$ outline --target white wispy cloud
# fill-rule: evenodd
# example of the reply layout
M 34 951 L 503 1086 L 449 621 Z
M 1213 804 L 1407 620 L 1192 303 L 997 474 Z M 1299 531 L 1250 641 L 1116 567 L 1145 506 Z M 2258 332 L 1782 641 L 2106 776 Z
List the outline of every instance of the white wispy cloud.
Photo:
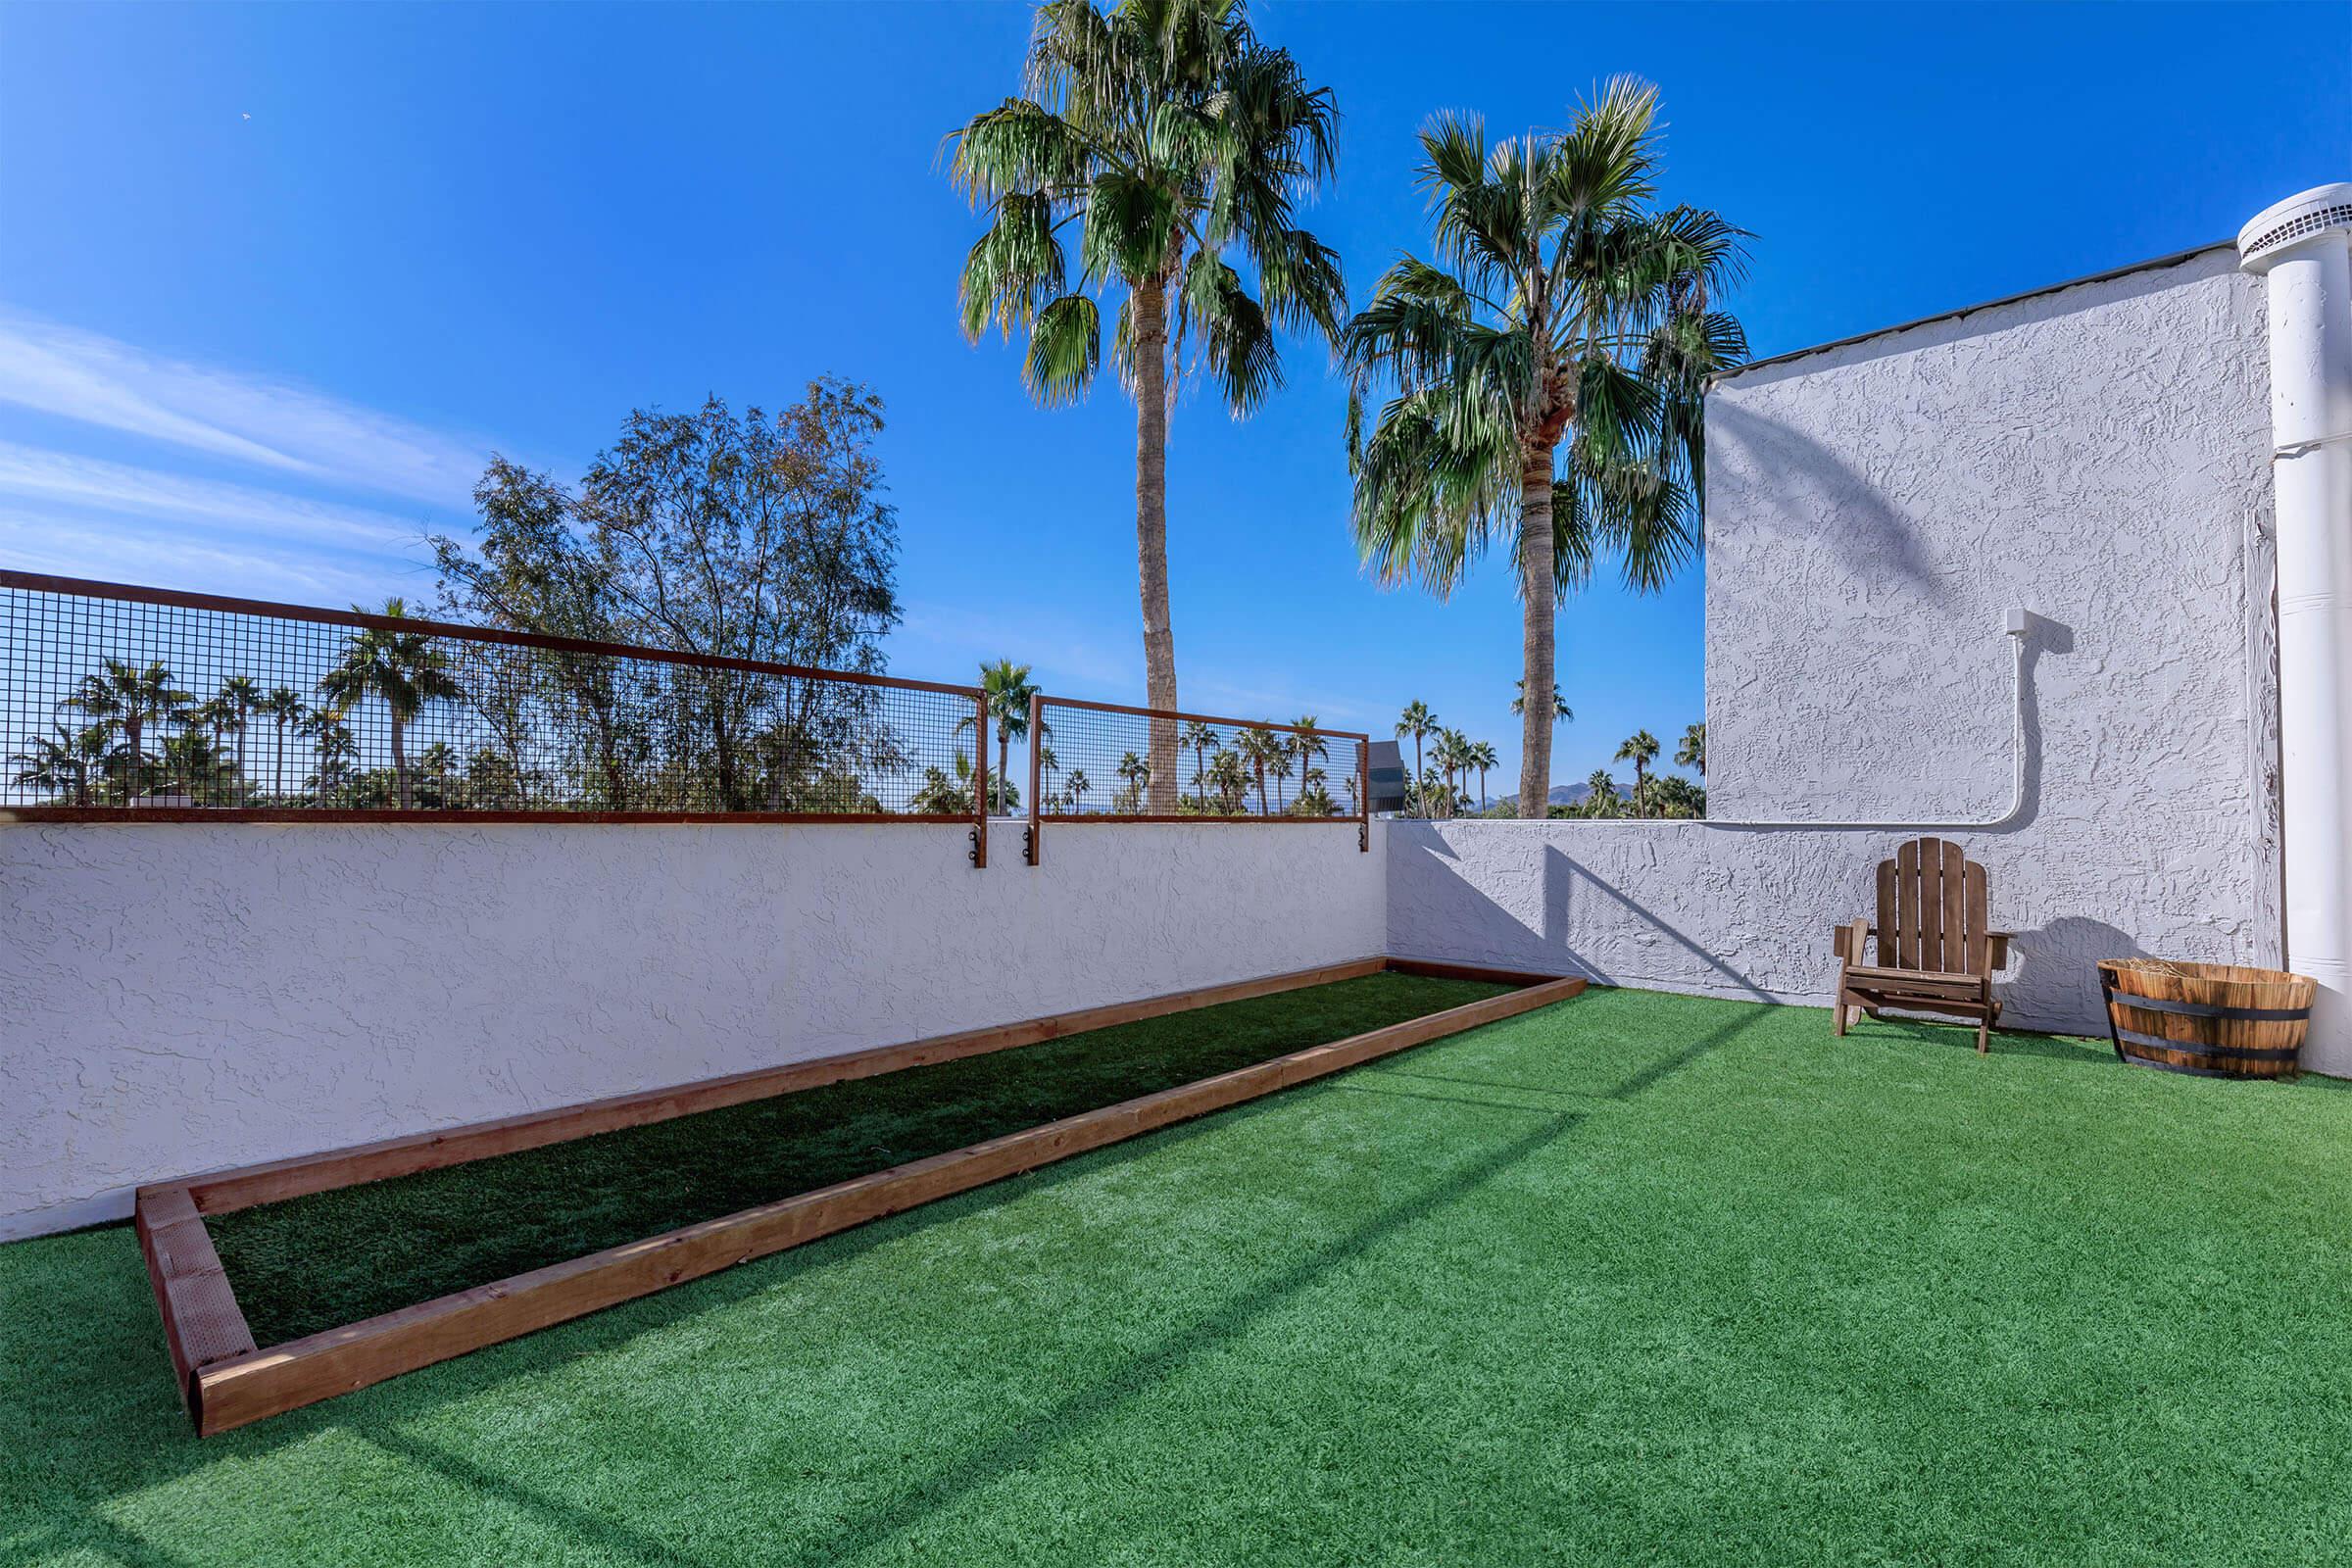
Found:
M 185 363 L 104 336 L 0 311 L 0 402 L 222 459 L 353 488 L 444 504 L 462 504 L 484 466 L 489 447 L 280 379 Z
M 15 569 L 135 583 L 307 605 L 377 604 L 392 593 L 418 597 L 429 581 L 416 567 L 309 549 L 283 549 L 207 533 L 126 526 L 85 518 L 66 519 L 0 505 L 0 561 Z
M 0 440 L 0 494 L 31 502 L 181 525 L 212 525 L 327 546 L 400 552 L 415 544 L 430 519 L 409 521 L 384 512 L 320 501 L 276 490 L 204 479 Z

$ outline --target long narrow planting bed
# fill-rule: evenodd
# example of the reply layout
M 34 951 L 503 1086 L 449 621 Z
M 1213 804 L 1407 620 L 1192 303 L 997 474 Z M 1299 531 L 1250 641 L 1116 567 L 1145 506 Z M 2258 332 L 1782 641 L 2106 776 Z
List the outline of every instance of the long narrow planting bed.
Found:
M 183 1390 L 200 1430 L 210 1433 L 325 1397 L 880 1216 L 1574 995 L 1583 983 L 1374 960 L 1047 1019 L 141 1190 L 137 1220 Z

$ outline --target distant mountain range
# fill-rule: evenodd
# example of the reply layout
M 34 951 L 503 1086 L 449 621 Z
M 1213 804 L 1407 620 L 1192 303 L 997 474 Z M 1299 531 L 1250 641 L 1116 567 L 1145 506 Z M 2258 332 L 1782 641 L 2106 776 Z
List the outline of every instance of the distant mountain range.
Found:
M 1580 806 L 1592 794 L 1591 787 L 1587 782 L 1552 787 L 1547 795 L 1548 804 L 1555 806 Z

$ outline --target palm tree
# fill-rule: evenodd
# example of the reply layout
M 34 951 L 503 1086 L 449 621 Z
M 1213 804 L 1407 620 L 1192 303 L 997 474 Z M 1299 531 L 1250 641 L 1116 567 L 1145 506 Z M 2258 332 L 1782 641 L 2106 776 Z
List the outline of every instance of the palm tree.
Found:
M 1051 791 L 1054 779 L 1058 770 L 1057 758 L 1051 747 L 1043 744 L 1042 736 L 1037 748 L 1037 760 L 1043 786 L 1042 793 Z M 1053 796 L 1047 792 L 1046 799 L 1050 802 Z
M 1525 678 L 1515 681 L 1516 694 L 1509 705 L 1511 714 L 1523 717 L 1525 710 Z M 1567 722 L 1575 720 L 1572 710 L 1555 688 L 1554 697 L 1555 722 Z
M 1317 715 L 1303 714 L 1294 719 L 1294 730 L 1288 743 L 1292 759 L 1297 762 L 1302 791 L 1309 785 L 1308 774 L 1318 760 L 1328 759 L 1330 752 L 1329 744 L 1319 732 Z
M 182 749 L 177 776 L 185 781 L 192 796 L 199 793 L 198 782 L 185 771 L 200 759 L 209 760 L 217 774 L 220 760 L 220 745 L 227 735 L 238 728 L 241 719 L 234 704 L 224 690 L 188 710 L 184 720 L 191 730 L 202 729 L 210 744 L 201 750 Z M 204 780 L 204 790 L 217 798 L 228 793 L 218 776 Z
M 92 805 L 91 779 L 104 774 L 110 734 L 104 724 L 95 723 L 78 727 L 53 720 L 53 736 L 25 736 L 26 750 L 13 755 L 9 760 L 19 769 L 13 776 L 13 784 L 67 796 L 71 805 L 85 808 Z
M 1038 9 L 1020 96 L 976 116 L 951 136 L 953 181 L 991 221 L 968 253 L 959 285 L 963 329 L 975 341 L 993 318 L 1007 339 L 1017 326 L 1028 334 L 1023 379 L 1045 405 L 1072 403 L 1089 389 L 1102 355 L 1099 294 L 1115 284 L 1125 290 L 1112 334 L 1112 361 L 1137 409 L 1136 510 L 1140 590 L 1150 707 L 1172 710 L 1179 706 L 1167 583 L 1165 491 L 1167 426 L 1189 334 L 1197 363 L 1237 417 L 1250 413 L 1282 382 L 1275 331 L 1311 329 L 1333 342 L 1346 305 L 1337 254 L 1296 223 L 1296 207 L 1331 176 L 1338 116 L 1329 89 L 1308 87 L 1291 55 L 1256 38 L 1241 0 L 1124 0 L 1105 13 L 1087 0 L 1049 0 Z M 1149 750 L 1159 812 L 1173 810 L 1178 731 L 1175 719 L 1153 719 Z M 1075 221 L 1078 270 L 1073 287 L 1060 230 Z M 1253 299 L 1235 260 L 1256 271 Z
M 108 736 L 118 731 L 124 737 L 127 797 L 134 799 L 144 794 L 147 758 L 142 740 L 149 722 L 176 718 L 194 702 L 190 693 L 175 689 L 172 672 L 159 662 L 151 662 L 143 667 L 111 658 L 103 660 L 102 673 L 85 675 L 69 704 L 94 719 Z
M 318 689 L 336 719 L 343 719 L 362 701 L 372 696 L 383 701 L 390 714 L 390 742 L 398 808 L 412 808 L 412 788 L 405 743 L 406 728 L 431 701 L 459 701 L 465 693 L 447 670 L 446 658 L 426 635 L 371 626 L 354 633 L 347 642 L 343 662 L 319 680 Z M 405 603 L 397 597 L 387 601 L 380 614 L 397 620 L 406 616 Z
M 1009 797 L 1008 761 L 1010 741 L 1028 736 L 1030 701 L 1037 689 L 1028 679 L 1032 666 L 1004 659 L 980 666 L 981 681 L 1000 751 L 999 766 L 991 788 L 996 811 L 1001 813 L 1010 808 L 1006 804 Z M 977 714 L 961 717 L 956 727 L 959 731 L 978 727 Z
M 219 748 L 219 731 L 207 719 L 193 719 L 177 734 L 165 737 L 162 747 L 162 773 L 166 792 L 183 793 L 192 803 L 208 806 L 231 804 L 222 779 L 222 761 Z
M 246 744 L 250 718 L 264 705 L 264 695 L 259 685 L 252 677 L 240 674 L 227 677 L 222 683 L 215 701 L 225 706 L 230 717 L 227 727 L 235 736 L 234 764 L 240 797 L 250 791 L 246 771 Z
M 1423 129 L 1421 177 L 1434 209 L 1439 265 L 1408 256 L 1392 267 L 1343 338 L 1352 382 L 1348 420 L 1354 529 L 1361 553 L 1386 580 L 1416 578 L 1441 596 L 1454 588 L 1469 562 L 1501 539 L 1518 560 L 1525 688 L 1520 815 L 1539 818 L 1546 808 L 1555 692 L 1554 652 L 1557 593 L 1584 581 L 1602 549 L 1619 552 L 1628 585 L 1644 592 L 1661 584 L 1695 550 L 1703 481 L 1703 394 L 1708 375 L 1741 362 L 1746 346 L 1738 322 L 1711 303 L 1740 273 L 1741 233 L 1710 211 L 1650 208 L 1658 166 L 1655 88 L 1618 77 L 1564 129 L 1490 143 L 1479 119 L 1443 114 Z M 1380 384 L 1396 388 L 1367 436 L 1363 404 Z
M 1647 784 L 1647 769 L 1660 751 L 1660 742 L 1645 729 L 1641 729 L 1623 743 L 1615 755 L 1614 760 L 1632 761 L 1637 775 L 1632 799 L 1638 814 L 1645 807 L 1648 797 Z
M 1093 787 L 1083 769 L 1073 769 L 1069 775 L 1066 784 L 1068 798 L 1072 811 L 1077 812 L 1082 809 L 1083 797 Z
M 1688 725 L 1673 760 L 1677 765 L 1691 768 L 1704 778 L 1706 771 L 1706 724 L 1702 721 Z
M 1242 759 L 1252 770 L 1259 800 L 1261 815 L 1270 814 L 1267 802 L 1267 774 L 1270 765 L 1281 764 L 1287 767 L 1288 754 L 1283 742 L 1268 728 L 1262 725 L 1250 725 L 1242 731 L 1237 744 Z
M 1210 768 L 1209 781 L 1216 791 L 1218 815 L 1241 815 L 1250 782 L 1250 774 L 1240 750 L 1224 750 L 1217 753 Z
M 333 805 L 346 780 L 350 764 L 358 756 L 357 738 L 339 713 L 329 707 L 309 710 L 301 726 L 311 738 L 318 760 L 318 768 L 313 779 L 318 804 L 323 806 Z
M 1614 780 L 1605 770 L 1596 769 L 1587 778 L 1588 796 L 1583 805 L 1586 814 L 1592 816 L 1615 815 L 1619 798 Z
M 1118 804 L 1121 799 L 1127 803 L 1125 808 L 1132 812 L 1141 813 L 1145 805 L 1145 792 L 1150 780 L 1152 771 L 1149 761 L 1132 751 L 1124 753 L 1114 767 L 1115 774 L 1127 787 L 1114 801 L 1114 809 L 1119 808 Z
M 1216 730 L 1205 721 L 1194 720 L 1187 724 L 1182 731 L 1181 746 L 1194 751 L 1197 764 L 1193 783 L 1201 800 L 1205 804 L 1207 789 L 1208 754 L 1220 750 L 1222 743 Z
M 1486 778 L 1488 770 L 1499 764 L 1495 749 L 1492 743 L 1483 740 L 1471 744 L 1468 750 L 1468 766 L 1475 769 L 1480 777 L 1479 808 L 1482 813 L 1488 808 Z
M 1413 776 L 1417 780 L 1424 776 L 1422 745 L 1424 738 L 1435 731 L 1438 726 L 1434 714 L 1422 700 L 1414 700 L 1403 709 L 1395 732 L 1398 738 L 1410 736 L 1415 747 Z M 1422 814 L 1427 815 L 1426 803 L 1420 803 L 1423 807 Z
M 299 722 L 305 715 L 306 706 L 300 693 L 288 686 L 280 685 L 270 690 L 258 703 L 258 710 L 272 720 L 275 728 L 275 751 L 273 766 L 273 795 L 282 801 L 284 795 L 283 774 L 285 736 L 288 726 Z

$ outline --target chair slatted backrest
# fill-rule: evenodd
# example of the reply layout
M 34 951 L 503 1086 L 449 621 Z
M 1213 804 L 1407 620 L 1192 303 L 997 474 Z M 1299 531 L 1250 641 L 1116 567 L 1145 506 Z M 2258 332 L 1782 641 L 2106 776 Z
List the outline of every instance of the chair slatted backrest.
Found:
M 1894 858 L 1881 862 L 1877 872 L 1877 921 L 1880 965 L 1929 973 L 1981 974 L 1989 973 L 1988 903 L 1984 867 L 1967 860 L 1958 845 L 1935 838 L 1923 838 L 1901 844 Z

